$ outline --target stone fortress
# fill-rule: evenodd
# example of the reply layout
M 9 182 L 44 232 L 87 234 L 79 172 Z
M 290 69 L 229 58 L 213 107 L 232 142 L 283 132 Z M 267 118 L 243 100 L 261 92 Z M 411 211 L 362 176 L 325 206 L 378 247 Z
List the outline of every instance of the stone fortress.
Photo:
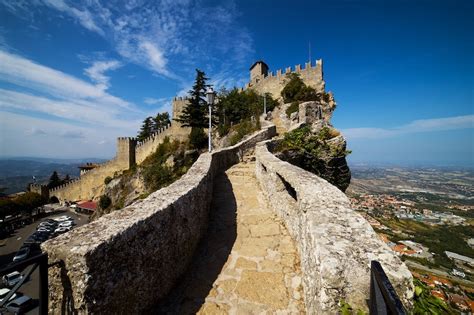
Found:
M 172 123 L 142 142 L 138 142 L 134 137 L 118 137 L 117 142 L 116 157 L 89 170 L 81 171 L 80 177 L 53 189 L 47 191 L 43 185 L 34 184 L 30 186 L 30 190 L 48 197 L 56 197 L 61 203 L 82 200 L 97 200 L 104 192 L 105 186 L 104 181 L 106 177 L 113 177 L 120 174 L 134 165 L 140 165 L 147 157 L 153 153 L 165 137 L 178 140 L 185 140 L 189 134 L 191 128 L 183 128 L 180 123 L 173 121 Z M 306 84 L 316 89 L 317 92 L 323 92 L 325 88 L 325 83 L 323 79 L 323 61 L 319 58 L 314 64 L 307 62 L 304 68 L 299 65 L 288 67 L 284 71 L 278 70 L 274 73 L 270 71 L 268 65 L 263 61 L 257 61 L 250 68 L 250 82 L 244 87 L 253 89 L 259 94 L 271 93 L 275 99 L 280 98 L 280 92 L 286 83 L 285 76 L 290 73 L 298 73 Z M 187 97 L 175 97 L 172 102 L 172 119 L 179 116 L 187 103 Z
M 366 310 L 370 279 L 370 264 L 373 259 L 380 262 L 404 305 L 410 307 L 413 295 L 413 279 L 407 267 L 377 235 L 365 219 L 351 209 L 348 197 L 324 179 L 279 159 L 273 152 L 276 124 L 262 119 L 262 129 L 233 146 L 202 154 L 189 170 L 179 180 L 120 210 L 109 213 L 92 222 L 43 243 L 42 250 L 48 254 L 49 270 L 49 314 L 103 314 L 136 314 L 151 313 L 157 302 L 168 297 L 172 289 L 178 286 L 193 262 L 202 263 L 197 258 L 199 241 L 209 233 L 208 228 L 227 207 L 230 217 L 221 218 L 228 228 L 218 230 L 218 239 L 227 239 L 231 242 L 224 248 L 211 248 L 202 252 L 211 254 L 211 260 L 203 265 L 205 270 L 214 269 L 218 272 L 205 279 L 196 279 L 195 283 L 207 285 L 203 290 L 186 290 L 198 305 L 204 307 L 202 314 L 240 310 L 247 305 L 250 314 L 259 310 L 279 313 L 271 304 L 280 302 L 279 297 L 294 299 L 298 296 L 303 305 L 300 311 L 291 311 L 292 302 L 278 309 L 283 313 L 334 314 L 340 312 L 339 303 L 343 299 L 355 309 Z M 86 172 L 76 181 L 50 191 L 50 195 L 58 197 L 61 201 L 94 198 L 101 194 L 104 178 L 143 162 L 167 136 L 180 140 L 187 135 L 186 130 L 174 123 L 141 143 L 132 138 L 118 138 L 116 158 Z M 286 77 L 279 71 L 274 75 L 268 72 L 268 66 L 260 61 L 251 66 L 251 81 L 245 88 L 254 88 L 259 94 L 270 93 L 277 98 Z M 294 72 L 300 73 L 305 83 L 324 93 L 322 62 L 317 60 L 315 68 L 308 63 L 304 69 L 296 65 Z M 258 222 L 263 208 L 283 223 L 276 230 L 287 229 L 286 237 L 271 229 L 267 220 L 258 231 L 253 224 L 248 228 L 240 223 L 242 217 L 249 222 Z M 258 187 L 250 188 L 244 178 L 240 191 L 236 179 L 247 168 L 247 174 Z M 175 98 L 173 102 L 173 117 L 177 116 L 187 102 L 187 98 Z M 292 279 L 282 278 L 290 267 L 301 268 L 301 276 L 293 275 Z M 239 236 L 255 236 L 249 244 L 232 238 L 232 230 Z M 298 122 L 308 122 L 307 111 L 301 103 Z M 277 254 L 273 240 L 283 236 L 278 248 L 283 254 Z M 289 257 L 284 245 L 293 245 L 295 249 Z M 223 256 L 222 264 L 215 265 L 217 255 Z M 224 175 L 235 166 L 234 177 Z M 250 200 L 248 189 L 254 193 L 254 201 Z M 216 207 L 216 202 L 225 204 L 223 208 Z M 242 213 L 243 204 L 250 213 Z M 245 259 L 236 261 L 236 253 Z M 269 279 L 279 281 L 275 287 Z

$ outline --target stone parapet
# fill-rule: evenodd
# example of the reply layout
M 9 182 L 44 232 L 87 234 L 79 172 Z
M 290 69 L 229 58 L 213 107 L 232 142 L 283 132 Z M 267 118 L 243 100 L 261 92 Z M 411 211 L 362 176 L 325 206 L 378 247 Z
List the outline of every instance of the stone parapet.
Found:
M 370 261 L 375 260 L 380 262 L 404 304 L 410 306 L 413 295 L 413 286 L 411 274 L 405 265 L 376 234 L 366 220 L 350 208 L 350 202 L 344 193 L 323 179 L 277 158 L 270 152 L 274 142 L 264 142 L 256 146 L 256 176 L 272 207 L 285 222 L 287 228 L 298 245 L 301 260 L 306 308 L 308 314 L 335 314 L 339 311 L 338 303 L 342 300 L 347 301 L 353 308 L 367 310 L 366 301 L 369 297 L 370 271 Z
M 199 240 L 206 229 L 212 193 L 214 176 L 240 161 L 244 154 L 252 150 L 258 142 L 271 138 L 276 134 L 275 126 L 268 126 L 234 146 L 201 155 L 186 174 L 180 179 L 169 186 L 155 192 L 145 199 L 137 202 L 119 211 L 112 212 L 94 221 L 48 241 L 42 244 L 42 250 L 48 254 L 49 263 L 55 265 L 49 269 L 49 312 L 53 314 L 67 313 L 82 314 L 90 313 L 123 314 L 134 314 L 143 313 L 151 306 L 166 295 L 186 269 L 192 257 Z

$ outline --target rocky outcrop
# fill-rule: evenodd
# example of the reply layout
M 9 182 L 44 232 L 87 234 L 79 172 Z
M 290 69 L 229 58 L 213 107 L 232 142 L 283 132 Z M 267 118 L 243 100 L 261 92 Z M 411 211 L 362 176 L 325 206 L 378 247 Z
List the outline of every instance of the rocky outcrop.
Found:
M 121 210 L 105 215 L 97 220 L 43 243 L 42 250 L 48 254 L 49 263 L 55 265 L 49 269 L 49 312 L 53 314 L 68 313 L 78 313 L 135 314 L 140 313 L 167 294 L 188 266 L 200 237 L 206 229 L 214 176 L 239 161 L 246 152 L 252 151 L 256 143 L 274 136 L 275 126 L 264 128 L 248 139 L 232 147 L 201 155 L 188 172 L 180 179 L 169 186 L 155 192 L 145 199 L 137 202 Z
M 413 293 L 412 275 L 405 265 L 378 237 L 366 220 L 352 210 L 348 199 L 342 192 L 322 178 L 279 159 L 268 150 L 274 148 L 274 142 L 267 142 L 258 145 L 256 149 L 256 172 L 259 183 L 273 208 L 282 219 L 299 249 L 303 279 L 306 308 L 308 314 L 337 314 L 338 304 L 343 299 L 356 309 L 367 309 L 366 300 L 369 296 L 370 264 L 373 259 L 380 262 L 397 292 L 406 306 L 410 306 Z

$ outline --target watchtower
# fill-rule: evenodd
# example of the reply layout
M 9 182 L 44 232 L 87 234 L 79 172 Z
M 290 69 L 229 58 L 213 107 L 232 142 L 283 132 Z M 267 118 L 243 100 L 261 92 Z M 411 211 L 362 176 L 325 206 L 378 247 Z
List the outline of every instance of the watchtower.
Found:
M 250 68 L 250 83 L 257 83 L 262 79 L 268 75 L 269 66 L 264 62 L 265 61 L 260 60 L 254 63 Z
M 126 137 L 118 137 L 117 140 L 117 150 L 116 161 L 120 164 L 124 166 L 128 169 L 136 164 L 136 159 L 135 150 L 137 142 L 136 138 Z

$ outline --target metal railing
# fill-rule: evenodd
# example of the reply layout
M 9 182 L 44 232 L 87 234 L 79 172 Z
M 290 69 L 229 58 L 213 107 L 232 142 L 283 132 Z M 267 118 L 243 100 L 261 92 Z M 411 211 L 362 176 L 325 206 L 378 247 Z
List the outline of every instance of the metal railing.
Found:
M 15 271 L 19 271 L 22 275 L 21 280 L 15 284 L 8 294 L 0 301 L 0 311 L 4 310 L 10 299 L 17 291 L 29 278 L 36 268 L 39 268 L 39 315 L 46 315 L 48 312 L 48 259 L 47 254 L 43 253 L 28 258 L 23 261 L 8 266 L 0 271 L 0 277 L 1 277 Z
M 381 265 L 378 261 L 371 261 L 371 270 L 370 293 L 369 309 L 371 314 L 383 315 L 385 314 L 406 315 L 407 313 Z

